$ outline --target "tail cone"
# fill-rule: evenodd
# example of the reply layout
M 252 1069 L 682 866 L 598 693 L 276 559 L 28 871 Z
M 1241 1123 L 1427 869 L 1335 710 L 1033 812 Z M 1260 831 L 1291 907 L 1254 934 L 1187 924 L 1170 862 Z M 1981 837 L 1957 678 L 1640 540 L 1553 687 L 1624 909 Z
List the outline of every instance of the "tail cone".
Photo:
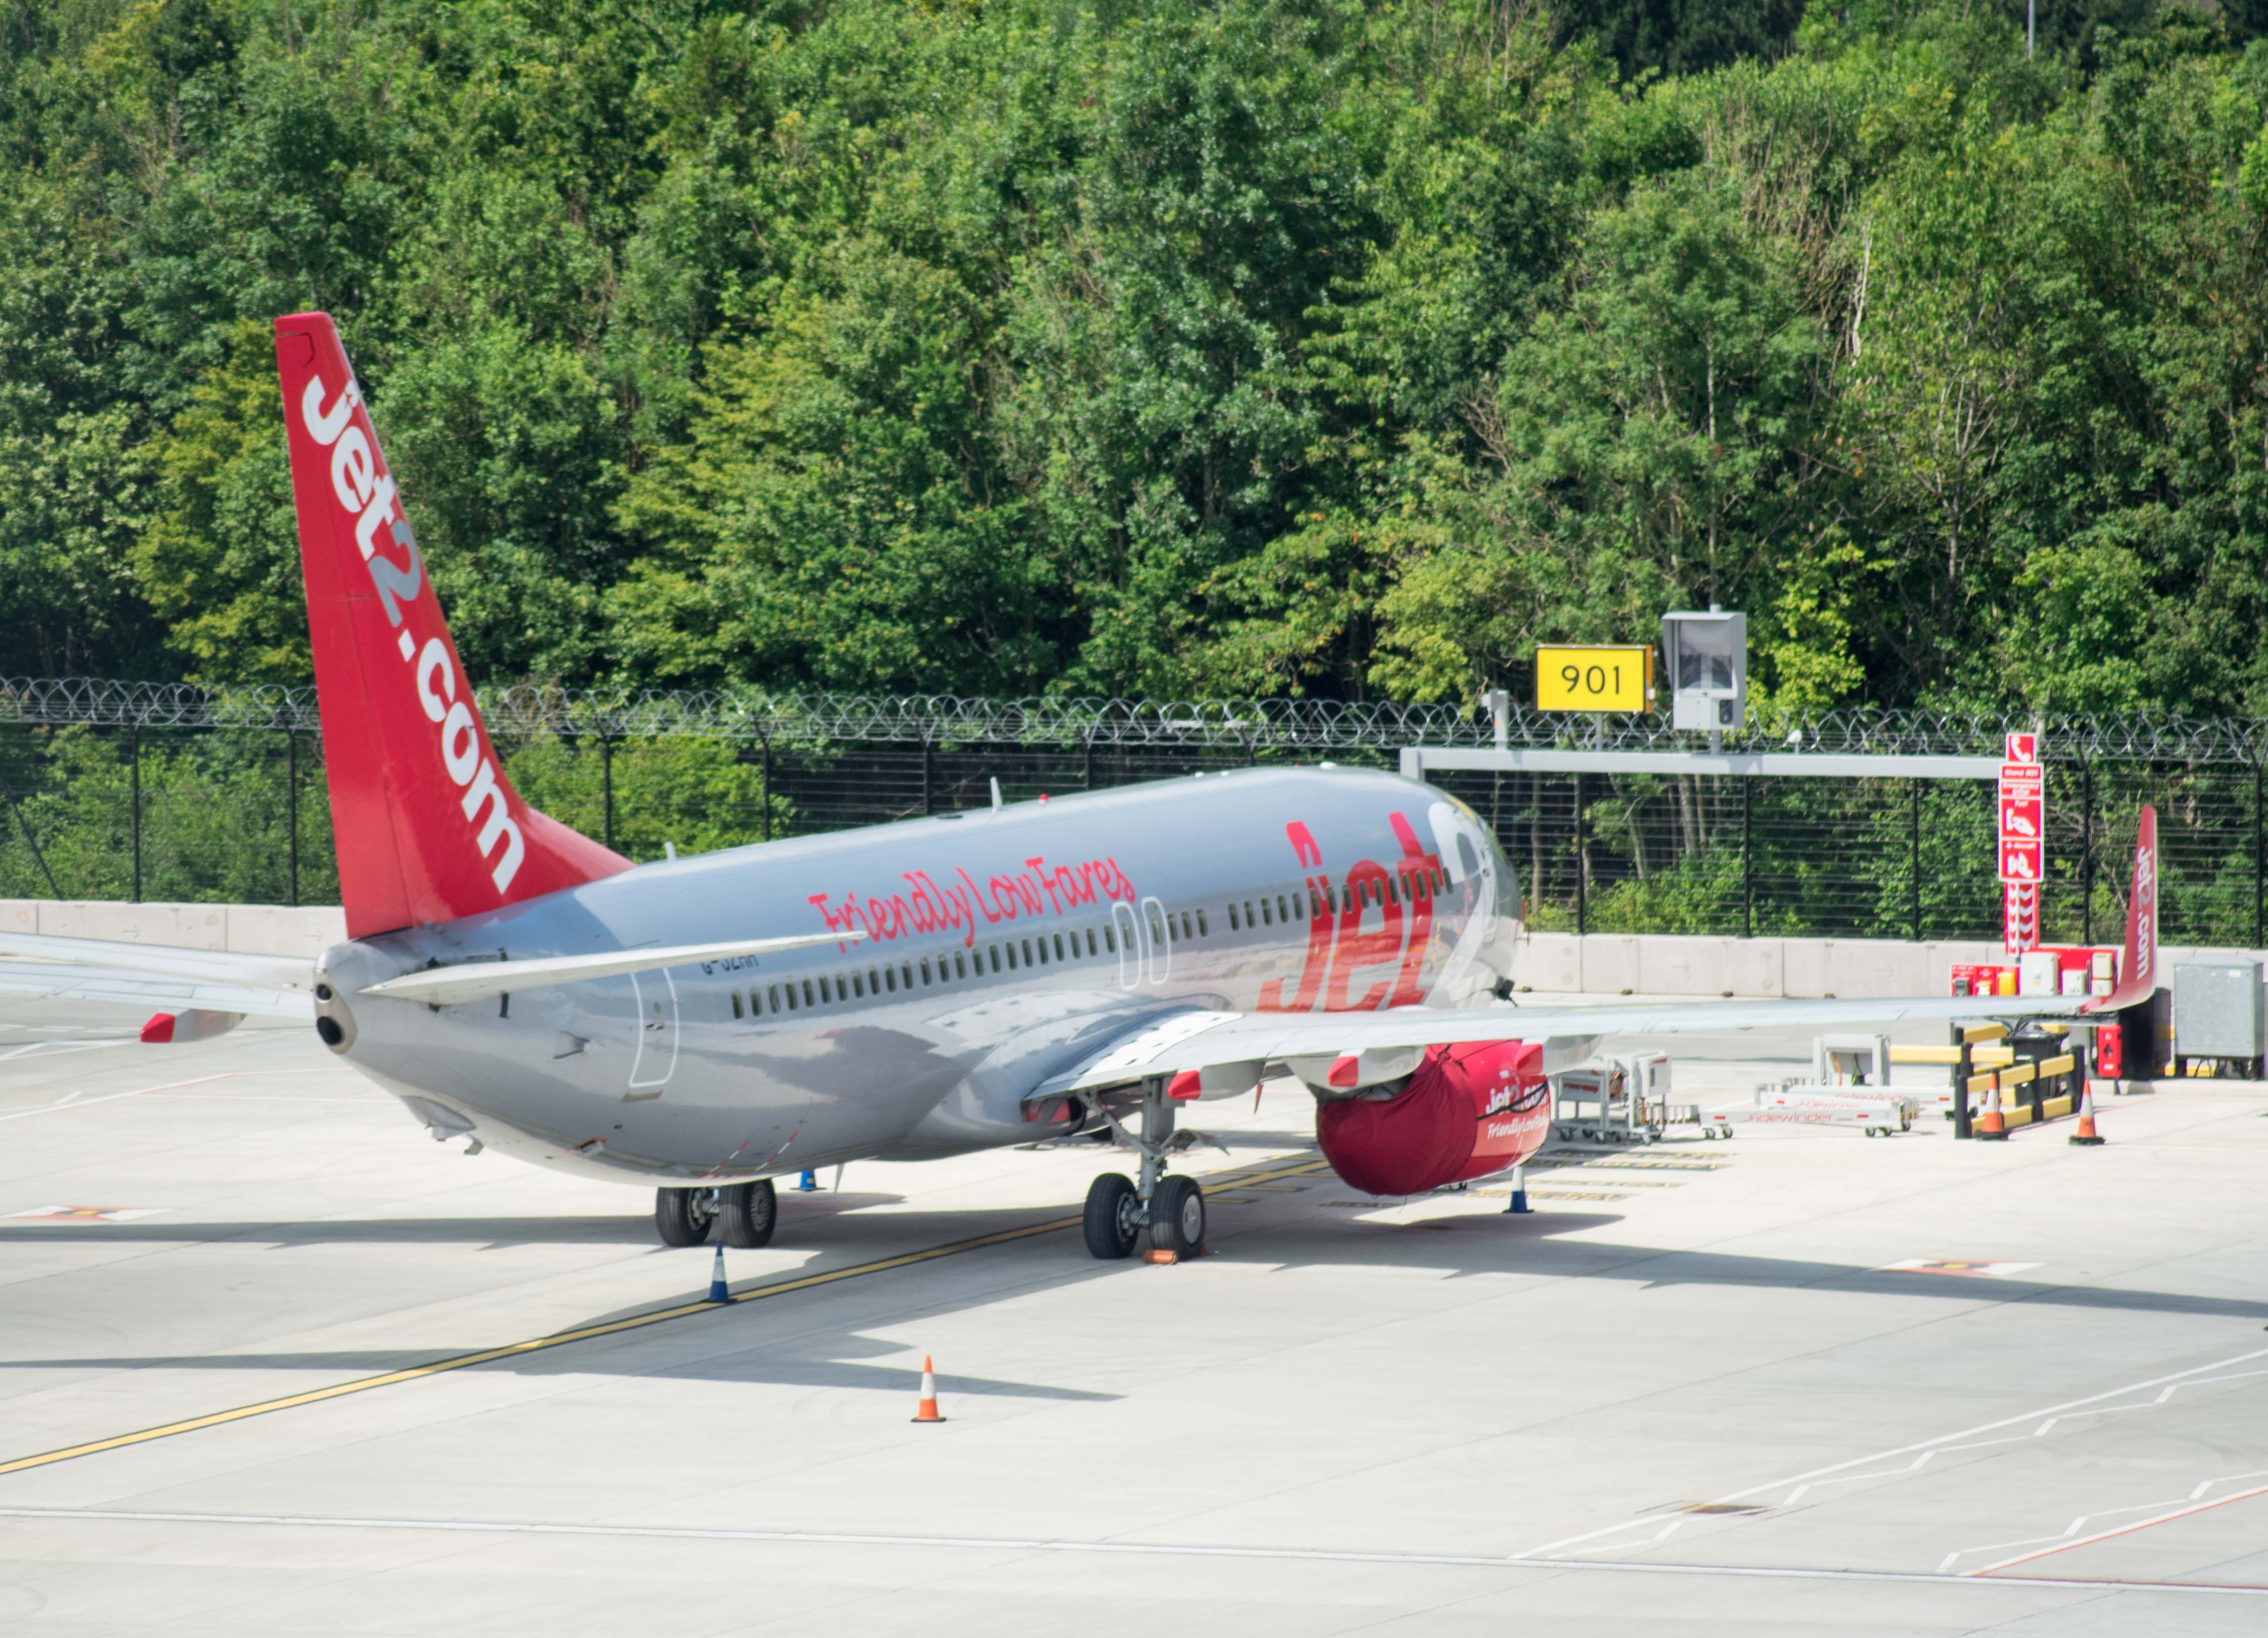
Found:
M 932 1358 L 925 1355 L 917 1410 L 912 1421 L 917 1423 L 939 1423 L 946 1421 L 939 1410 Z
M 711 1282 L 707 1300 L 712 1303 L 723 1304 L 730 1301 L 729 1289 L 727 1285 L 723 1245 L 720 1241 L 716 1246 Z
M 1990 1091 L 1985 1109 L 1978 1121 L 1975 1135 L 1979 1140 L 2006 1140 L 2007 1134 L 2001 1107 L 2000 1094 L 1996 1076 L 1995 1083 Z
M 2082 1091 L 2078 1128 L 2067 1140 L 2073 1146 L 2101 1146 L 2107 1141 L 2096 1132 L 2091 1091 L 2091 1088 Z

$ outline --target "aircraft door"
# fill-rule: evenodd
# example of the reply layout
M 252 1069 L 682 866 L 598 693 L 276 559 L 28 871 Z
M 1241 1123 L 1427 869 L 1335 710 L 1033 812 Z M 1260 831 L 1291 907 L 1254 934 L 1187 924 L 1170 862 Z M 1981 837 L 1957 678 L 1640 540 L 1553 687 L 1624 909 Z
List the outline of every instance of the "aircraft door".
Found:
M 1113 926 L 1118 950 L 1120 981 L 1122 988 L 1130 990 L 1141 983 L 1144 951 L 1139 923 L 1133 906 L 1122 900 L 1114 900 L 1111 907 Z
M 1172 920 L 1159 899 L 1151 896 L 1141 900 L 1142 924 L 1145 936 L 1144 965 L 1147 981 L 1153 984 L 1164 984 L 1170 973 L 1172 945 Z
M 629 1078 L 630 1098 L 658 1098 L 674 1072 L 678 1053 L 680 1020 L 678 997 L 671 973 L 665 968 L 658 973 L 629 975 L 635 1000 L 635 1047 Z

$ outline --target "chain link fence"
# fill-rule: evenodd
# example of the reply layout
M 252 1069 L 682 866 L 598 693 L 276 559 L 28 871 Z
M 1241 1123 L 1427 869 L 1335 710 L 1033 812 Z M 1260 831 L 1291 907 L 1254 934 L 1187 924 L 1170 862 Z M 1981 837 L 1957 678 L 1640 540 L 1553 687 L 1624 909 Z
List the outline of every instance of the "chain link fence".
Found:
M 1327 762 L 1392 768 L 1403 746 L 1485 746 L 1493 724 L 1467 707 L 1365 702 L 968 699 L 510 687 L 480 695 L 484 719 L 514 781 L 530 802 L 637 859 L 720 848 L 988 804 L 993 778 L 1010 801 L 1230 768 Z M 1433 776 L 1489 819 L 1521 873 L 1535 926 L 1582 931 L 1938 938 L 1998 936 L 1992 790 L 1986 782 L 1445 772 Z M 0 896 L 272 903 L 336 902 L 320 721 L 311 688 L 213 688 L 77 679 L 0 680 Z M 2138 715 L 2025 720 L 1925 711 L 1758 713 L 1727 750 L 1996 756 L 2009 730 L 2037 731 L 2048 774 L 2050 878 L 2042 897 L 2045 936 L 2053 943 L 2113 938 L 2123 926 L 2134 813 L 2147 802 L 2161 814 L 2162 936 L 2171 944 L 2262 946 L 2264 936 L 2263 760 L 2268 722 Z M 1568 719 L 1514 711 L 1508 743 L 1530 748 L 1692 749 L 1656 718 Z

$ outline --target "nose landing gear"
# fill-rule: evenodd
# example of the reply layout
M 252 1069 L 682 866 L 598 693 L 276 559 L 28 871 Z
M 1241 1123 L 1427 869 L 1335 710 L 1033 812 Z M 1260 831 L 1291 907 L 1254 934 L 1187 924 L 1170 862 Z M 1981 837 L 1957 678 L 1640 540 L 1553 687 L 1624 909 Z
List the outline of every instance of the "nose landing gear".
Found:
M 1097 1260 L 1121 1260 L 1131 1254 L 1145 1225 L 1154 1248 L 1185 1257 L 1201 1254 L 1205 1242 L 1206 1210 L 1203 1192 L 1192 1179 L 1164 1175 L 1167 1156 L 1174 1133 L 1175 1112 L 1162 1079 L 1154 1078 L 1145 1084 L 1140 1138 L 1135 1140 L 1096 1098 L 1088 1106 L 1141 1151 L 1140 1183 L 1117 1172 L 1097 1177 L 1086 1197 L 1082 1227 L 1086 1248 Z

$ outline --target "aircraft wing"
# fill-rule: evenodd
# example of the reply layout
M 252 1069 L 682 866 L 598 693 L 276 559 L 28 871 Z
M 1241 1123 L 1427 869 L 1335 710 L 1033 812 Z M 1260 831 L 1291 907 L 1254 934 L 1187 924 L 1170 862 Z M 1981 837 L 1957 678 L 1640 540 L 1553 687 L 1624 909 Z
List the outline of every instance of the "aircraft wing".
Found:
M 1412 1049 L 1464 1042 L 1516 1040 L 1545 1044 L 1547 1066 L 1580 1059 L 1601 1037 L 1813 1025 L 1881 1025 L 1926 1020 L 1991 1019 L 2112 1012 L 2146 1000 L 2157 988 L 2157 858 L 2154 809 L 2145 805 L 2139 812 L 2125 937 L 2116 990 L 2108 997 L 2012 996 L 1716 1001 L 1611 1006 L 1497 1006 L 1459 1010 L 1407 1007 L 1383 1012 L 1290 1013 L 1174 1012 L 1130 1029 L 1075 1069 L 1042 1082 L 1033 1099 L 1196 1072 L 1191 1096 L 1211 1096 L 1212 1086 L 1248 1088 L 1268 1064 L 1302 1060 L 1336 1085 L 1370 1085 L 1409 1072 Z
M 1499 1006 L 1456 1010 L 1410 1007 L 1382 1012 L 1299 1014 L 1185 1011 L 1154 1019 L 1124 1034 L 1081 1065 L 1041 1083 L 1035 1096 L 1055 1096 L 1226 1065 L 1345 1057 L 1453 1043 L 1503 1040 L 1585 1043 L 1607 1036 L 1778 1027 L 2069 1015 L 2080 1004 L 2069 997 L 1985 997 L 1713 1001 L 1629 1006 Z

